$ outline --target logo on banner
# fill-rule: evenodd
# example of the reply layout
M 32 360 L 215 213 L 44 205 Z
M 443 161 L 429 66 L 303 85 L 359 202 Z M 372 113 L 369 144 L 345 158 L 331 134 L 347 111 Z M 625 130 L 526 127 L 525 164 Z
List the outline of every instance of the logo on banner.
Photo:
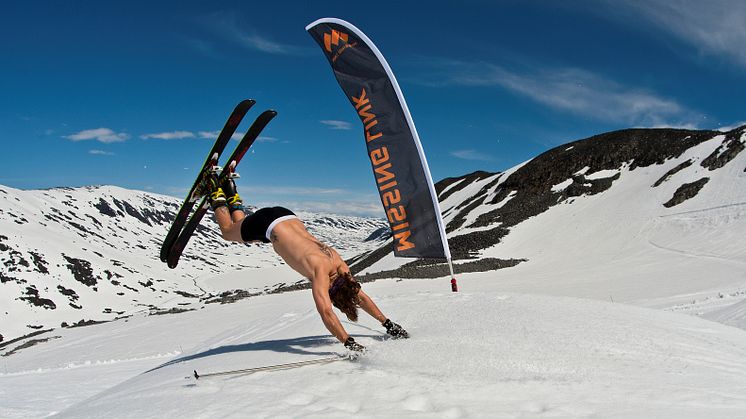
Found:
M 324 41 L 326 50 L 331 53 L 332 51 L 332 46 L 338 47 L 341 42 L 346 43 L 348 40 L 348 35 L 342 32 L 336 30 L 332 30 L 331 34 L 327 33 L 324 34 Z
M 336 62 L 340 55 L 346 50 L 358 44 L 354 43 L 348 43 L 349 37 L 346 33 L 336 30 L 332 30 L 331 33 L 324 33 L 324 45 L 327 52 L 331 54 L 332 62 Z

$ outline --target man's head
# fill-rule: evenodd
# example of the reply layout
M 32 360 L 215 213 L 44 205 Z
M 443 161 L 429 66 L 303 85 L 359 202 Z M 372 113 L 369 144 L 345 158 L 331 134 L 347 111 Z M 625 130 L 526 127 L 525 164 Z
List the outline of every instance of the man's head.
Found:
M 359 304 L 358 293 L 361 288 L 360 284 L 356 282 L 349 272 L 345 272 L 340 274 L 331 284 L 329 291 L 330 298 L 334 306 L 343 312 L 350 321 L 356 322 L 358 318 L 357 307 Z

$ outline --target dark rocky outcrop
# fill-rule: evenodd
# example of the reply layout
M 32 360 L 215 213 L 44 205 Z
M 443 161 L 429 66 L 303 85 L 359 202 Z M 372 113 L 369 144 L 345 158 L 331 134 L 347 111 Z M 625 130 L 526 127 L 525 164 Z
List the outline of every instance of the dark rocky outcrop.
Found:
M 56 304 L 51 299 L 45 298 L 40 297 L 39 292 L 34 285 L 26 287 L 25 296 L 18 297 L 21 300 L 26 301 L 30 304 L 46 309 L 53 310 L 57 308 Z
M 58 339 L 62 336 L 51 336 L 51 337 L 39 339 L 31 339 L 16 347 L 9 351 L 2 354 L 1 356 L 6 357 L 10 356 L 20 351 L 34 346 L 38 344 L 46 342 L 53 339 Z
M 692 198 L 697 195 L 702 188 L 709 182 L 709 178 L 705 177 L 693 182 L 684 184 L 677 189 L 674 193 L 673 197 L 662 205 L 668 208 L 678 205 L 687 200 Z
M 73 275 L 74 278 L 79 282 L 90 287 L 94 287 L 101 278 L 93 274 L 93 270 L 90 262 L 85 260 L 70 257 L 63 255 L 64 259 L 68 262 L 67 267 Z
M 366 241 L 384 240 L 390 238 L 391 236 L 391 231 L 389 227 L 382 227 L 372 232 L 365 240 Z
M 673 175 L 686 168 L 692 165 L 693 163 L 691 159 L 689 159 L 670 170 L 659 179 L 651 186 L 657 187 L 666 181 L 670 179 Z
M 438 260 L 421 259 L 404 265 L 397 269 L 393 270 L 383 271 L 365 275 L 360 275 L 355 278 L 360 282 L 369 282 L 377 279 L 388 278 L 436 278 L 450 275 L 450 271 L 448 265 L 442 261 Z M 483 272 L 496 270 L 515 266 L 522 262 L 526 261 L 526 259 L 514 259 L 506 260 L 491 258 L 484 258 L 458 264 L 454 264 L 454 273 L 459 274 L 473 272 Z
M 259 295 L 262 293 L 252 293 L 248 291 L 242 290 L 235 290 L 233 291 L 227 291 L 222 293 L 218 296 L 214 296 L 206 298 L 204 301 L 205 304 L 219 303 L 220 304 L 228 304 L 233 303 L 237 301 Z
M 734 130 L 726 134 L 726 140 L 715 151 L 701 162 L 701 166 L 710 170 L 710 171 L 718 169 L 724 166 L 738 155 L 746 147 L 741 140 L 744 131 Z
M 117 216 L 117 212 L 108 204 L 108 202 L 101 198 L 100 198 L 98 203 L 93 206 L 98 209 L 101 214 L 106 215 L 110 217 L 115 217 Z

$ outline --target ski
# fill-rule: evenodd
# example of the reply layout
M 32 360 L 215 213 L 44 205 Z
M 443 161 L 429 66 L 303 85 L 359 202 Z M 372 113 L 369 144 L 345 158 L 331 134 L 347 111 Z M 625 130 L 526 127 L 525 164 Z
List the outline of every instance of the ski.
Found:
M 192 376 L 196 379 L 219 376 L 247 374 L 264 371 L 273 371 L 297 368 L 309 365 L 320 364 L 325 364 L 338 361 L 347 360 L 355 360 L 356 357 L 338 355 L 328 357 L 318 358 L 302 361 L 265 366 L 249 368 L 200 374 L 195 369 Z
M 199 172 L 197 179 L 194 183 L 175 218 L 161 247 L 160 256 L 161 261 L 166 262 L 168 257 L 169 252 L 185 224 L 188 217 L 197 200 L 194 197 L 194 193 L 200 181 L 202 172 L 209 166 L 215 166 L 220 155 L 227 145 L 243 118 L 251 107 L 255 104 L 255 100 L 249 99 L 241 102 L 236 106 L 223 127 Z
M 223 168 L 219 176 L 221 182 L 225 177 L 233 174 L 238 164 L 262 131 L 266 126 L 278 113 L 273 110 L 267 110 L 258 116 L 246 133 Z M 166 262 L 171 269 L 175 268 L 190 238 L 209 208 L 207 197 L 203 197 L 201 202 L 191 217 L 184 225 L 180 233 L 174 240 L 166 256 Z

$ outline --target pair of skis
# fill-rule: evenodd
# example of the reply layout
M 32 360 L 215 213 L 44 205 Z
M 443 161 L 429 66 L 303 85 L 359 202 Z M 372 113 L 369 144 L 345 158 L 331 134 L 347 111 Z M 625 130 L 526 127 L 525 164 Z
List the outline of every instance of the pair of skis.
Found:
M 162 245 L 160 253 L 160 260 L 168 264 L 169 268 L 175 268 L 189 240 L 209 208 L 209 204 L 206 196 L 199 196 L 196 192 L 205 172 L 209 170 L 219 173 L 220 182 L 228 177 L 237 177 L 235 170 L 238 164 L 265 127 L 278 113 L 273 110 L 266 110 L 256 118 L 239 143 L 223 168 L 218 167 L 218 160 L 241 122 L 248 111 L 256 103 L 252 98 L 239 103 L 232 112 L 211 149 L 189 193 L 183 203 Z M 200 202 L 193 214 L 188 216 L 201 197 Z

